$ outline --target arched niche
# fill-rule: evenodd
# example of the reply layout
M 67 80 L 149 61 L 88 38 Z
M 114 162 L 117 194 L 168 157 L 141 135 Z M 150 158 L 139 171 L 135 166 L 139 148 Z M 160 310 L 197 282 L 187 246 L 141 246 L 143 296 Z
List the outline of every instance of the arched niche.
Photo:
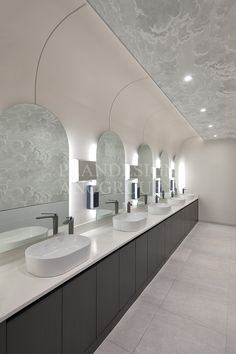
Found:
M 35 224 L 35 218 L 39 213 L 48 211 L 55 212 L 64 217 L 68 215 L 69 201 L 69 151 L 67 135 L 64 128 L 55 115 L 44 107 L 33 104 L 23 103 L 15 105 L 4 110 L 0 117 L 0 159 L 1 163 L 0 170 L 0 221 L 1 227 L 0 232 L 19 227 L 33 225 Z M 3 221 L 11 218 L 12 222 L 8 225 Z M 52 227 L 51 222 L 46 221 L 46 226 Z M 41 226 L 45 221 L 37 221 Z M 60 218 L 61 223 L 64 220 Z
M 123 207 L 123 203 L 125 202 L 125 152 L 123 144 L 119 136 L 115 133 L 111 131 L 105 131 L 100 137 L 98 142 L 97 149 L 96 167 L 97 179 L 97 185 L 100 196 L 100 209 L 105 210 L 114 210 L 114 205 L 106 202 L 108 202 L 117 200 L 119 203 L 119 209 Z
M 153 194 L 153 155 L 150 146 L 146 144 L 143 144 L 139 146 L 138 151 L 138 160 L 139 172 L 139 176 L 138 180 L 140 188 L 140 195 L 144 194 L 150 196 L 154 195 Z
M 161 175 L 161 191 L 165 191 L 163 192 L 168 193 L 170 192 L 170 159 L 168 154 L 166 151 L 162 151 L 160 155 L 160 159 Z

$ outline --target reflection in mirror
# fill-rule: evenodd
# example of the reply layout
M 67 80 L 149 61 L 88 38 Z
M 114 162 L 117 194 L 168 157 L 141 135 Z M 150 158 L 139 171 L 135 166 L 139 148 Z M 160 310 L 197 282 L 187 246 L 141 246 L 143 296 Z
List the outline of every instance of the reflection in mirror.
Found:
M 97 149 L 96 169 L 97 177 L 97 185 L 99 193 L 99 207 L 97 211 L 97 217 L 98 219 L 105 216 L 113 214 L 123 208 L 123 204 L 125 201 L 125 152 L 123 144 L 119 136 L 115 133 L 111 131 L 107 131 L 103 133 L 98 142 Z
M 65 216 L 68 216 L 69 165 L 69 153 L 67 135 L 61 123 L 55 116 L 44 107 L 32 104 L 18 104 L 5 110 L 0 117 L 0 159 L 1 163 L 0 170 L 0 232 L 2 232 L 22 227 L 36 226 L 45 226 L 51 229 L 52 223 L 51 219 L 37 220 L 34 218 L 44 212 L 49 212 L 58 213 L 60 225 L 64 220 Z
M 174 193 L 173 194 L 177 194 L 176 178 L 175 173 L 175 156 L 174 156 L 172 161 L 171 162 L 171 170 L 170 185 L 170 191 Z
M 138 162 L 140 173 L 140 175 L 138 179 L 140 190 L 140 197 L 144 196 L 143 197 L 143 200 L 147 202 L 147 197 L 149 196 L 153 196 L 153 157 L 152 152 L 149 146 L 150 145 L 143 144 L 139 146 L 138 153 Z
M 165 194 L 165 195 L 169 196 L 170 190 L 170 160 L 168 154 L 164 151 L 162 151 L 160 155 L 161 174 L 161 192 L 164 192 Z

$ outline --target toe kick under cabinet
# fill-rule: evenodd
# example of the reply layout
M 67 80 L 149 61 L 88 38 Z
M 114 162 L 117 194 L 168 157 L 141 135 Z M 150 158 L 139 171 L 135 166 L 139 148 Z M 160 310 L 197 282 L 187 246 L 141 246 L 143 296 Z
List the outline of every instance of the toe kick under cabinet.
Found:
M 93 353 L 102 341 L 116 324 L 169 257 L 190 231 L 198 220 L 198 201 L 196 200 L 154 227 L 106 257 L 83 272 L 79 274 L 56 289 L 0 324 L 0 354 L 72 354 Z

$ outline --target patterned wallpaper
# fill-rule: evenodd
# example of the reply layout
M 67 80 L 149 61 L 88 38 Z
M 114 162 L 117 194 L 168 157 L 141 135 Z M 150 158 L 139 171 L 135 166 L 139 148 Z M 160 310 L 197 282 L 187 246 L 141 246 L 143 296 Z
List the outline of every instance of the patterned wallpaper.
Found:
M 68 200 L 69 166 L 69 156 L 67 135 L 60 121 L 50 112 L 45 108 L 37 105 L 29 104 L 18 104 L 5 110 L 0 117 L 0 211 L 22 207 Z
M 114 205 L 110 204 L 106 204 L 107 201 L 112 200 L 119 200 L 119 208 L 122 208 L 122 204 L 125 200 L 125 152 L 123 144 L 121 140 L 117 134 L 111 131 L 106 131 L 100 136 L 97 147 L 96 167 L 97 179 L 97 183 L 98 189 L 100 193 L 100 208 L 105 209 L 109 209 L 114 210 Z
M 89 2 L 145 69 L 197 132 L 205 139 L 212 138 L 213 134 L 217 134 L 219 138 L 230 137 L 236 138 L 236 29 L 235 25 L 236 13 L 236 0 L 230 0 L 99 0 L 89 0 Z M 184 82 L 183 77 L 189 73 L 194 79 L 188 83 Z M 207 112 L 201 113 L 200 108 L 206 108 Z M 213 124 L 213 128 L 208 128 L 209 124 Z

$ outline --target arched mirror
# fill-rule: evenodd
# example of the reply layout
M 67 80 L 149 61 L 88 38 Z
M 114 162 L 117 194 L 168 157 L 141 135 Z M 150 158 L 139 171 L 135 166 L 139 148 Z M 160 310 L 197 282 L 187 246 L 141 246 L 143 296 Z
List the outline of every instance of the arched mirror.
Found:
M 97 186 L 100 198 L 99 208 L 97 211 L 97 219 L 116 212 L 123 208 L 123 204 L 125 201 L 125 152 L 123 144 L 119 136 L 115 133 L 111 131 L 106 131 L 101 136 L 98 142 L 97 149 L 96 169 L 97 179 Z
M 0 168 L 0 233 L 13 229 L 21 227 L 37 225 L 52 228 L 52 223 L 50 219 L 37 220 L 34 218 L 44 212 L 49 212 L 58 213 L 59 217 L 59 224 L 63 222 L 68 215 L 69 203 L 69 152 L 67 136 L 63 126 L 54 114 L 50 112 L 44 107 L 32 104 L 17 104 L 5 110 L 0 117 L 0 159 L 1 163 Z
M 160 163 L 161 171 L 160 175 L 161 183 L 161 192 L 163 192 L 168 196 L 170 192 L 170 159 L 168 154 L 164 151 L 162 151 L 160 155 Z
M 143 144 L 139 146 L 138 151 L 138 160 L 139 172 L 140 170 L 138 181 L 140 189 L 140 197 L 144 196 L 144 201 L 148 202 L 147 201 L 147 197 L 149 196 L 153 196 L 153 157 L 152 152 L 150 146 L 146 144 Z

